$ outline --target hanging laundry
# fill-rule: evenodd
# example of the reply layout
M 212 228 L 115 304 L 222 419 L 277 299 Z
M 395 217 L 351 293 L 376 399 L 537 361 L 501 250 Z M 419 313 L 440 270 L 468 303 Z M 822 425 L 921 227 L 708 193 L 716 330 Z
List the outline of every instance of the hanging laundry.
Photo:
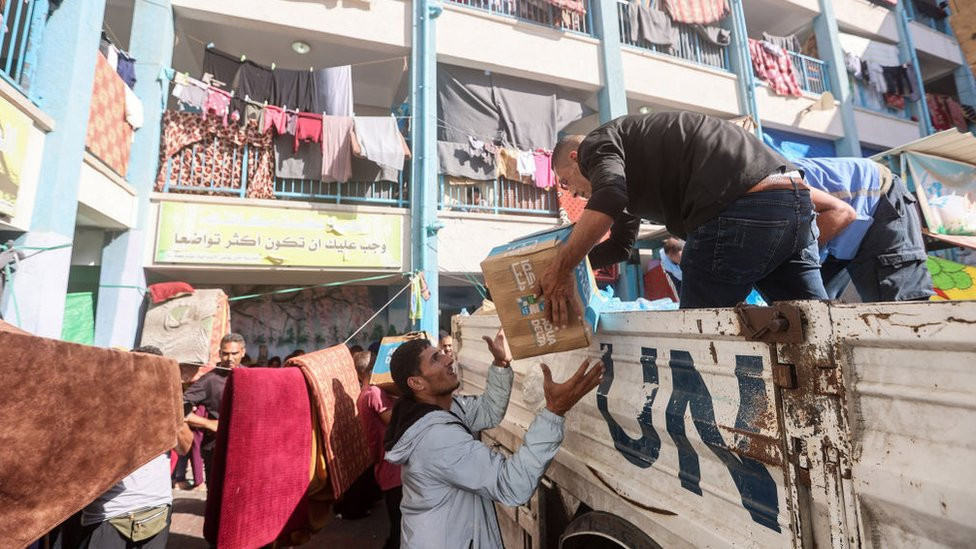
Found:
M 675 22 L 691 24 L 700 24 L 707 25 L 721 20 L 731 12 L 726 0 L 665 0 L 665 8 Z
M 664 11 L 645 5 L 637 0 L 631 0 L 627 6 L 630 29 L 630 41 L 637 44 L 641 38 L 647 43 L 670 47 L 677 42 L 677 28 L 673 27 L 671 19 Z
M 953 97 L 943 96 L 944 101 L 952 123 L 960 132 L 968 132 L 968 121 L 965 112 L 962 107 Z
M 294 138 L 293 152 L 297 153 L 302 142 L 308 142 L 321 143 L 323 132 L 323 116 L 320 114 L 301 112 L 295 116 L 295 124 L 293 132 Z
M 274 199 L 274 166 L 271 134 L 261 133 L 256 126 L 223 125 L 217 118 L 211 117 L 207 119 L 189 112 L 166 110 L 163 114 L 159 166 L 155 189 L 162 192 L 167 180 L 186 186 L 208 188 L 239 189 L 242 182 L 242 169 L 245 145 L 248 150 L 246 197 Z
M 370 160 L 352 155 L 351 170 L 350 180 L 358 182 L 395 182 L 400 180 L 400 171 L 385 166 L 381 166 Z M 378 187 L 371 189 L 371 193 L 377 193 L 372 197 L 381 198 L 397 198 L 397 195 L 393 194 Z
M 126 86 L 101 53 L 95 53 L 96 63 L 89 113 L 85 146 L 89 151 L 120 176 L 126 177 L 130 157 L 133 129 L 126 121 L 125 96 Z
M 910 96 L 913 90 L 907 69 L 903 66 L 882 66 L 882 75 L 887 89 L 889 93 L 901 96 Z
M 800 44 L 795 34 L 793 34 L 782 36 L 773 35 L 766 32 L 762 32 L 763 41 L 771 43 L 792 52 L 800 52 Z
M 536 170 L 534 154 L 530 151 L 524 151 L 518 150 L 517 167 L 517 171 L 522 178 L 534 178 L 535 172 Z
M 855 54 L 848 52 L 844 52 L 845 63 L 848 73 L 860 80 L 863 76 L 862 69 L 862 61 L 860 57 Z
M 253 122 L 257 127 L 261 124 L 263 109 L 261 106 L 250 103 L 246 103 L 244 106 L 244 113 L 242 119 L 242 125 L 246 125 Z
M 231 94 L 227 92 L 211 86 L 208 90 L 206 100 L 203 107 L 202 114 L 203 118 L 206 119 L 211 112 L 222 119 L 224 125 L 227 125 L 230 108 Z
M 277 106 L 271 105 L 266 105 L 263 110 L 261 120 L 259 124 L 262 133 L 266 133 L 269 129 L 273 127 L 278 135 L 283 135 L 287 133 L 287 115 L 283 109 Z
M 877 93 L 882 94 L 888 93 L 889 90 L 885 81 L 883 68 L 879 63 L 873 62 L 867 62 L 867 77 L 871 86 Z
M 480 157 L 484 162 L 493 166 L 495 165 L 496 158 L 498 151 L 498 147 L 491 143 L 468 136 L 468 141 L 470 153 L 472 157 Z M 495 177 L 493 174 L 492 179 Z
M 969 122 L 976 123 L 976 108 L 969 105 L 961 104 L 960 106 L 963 113 L 964 118 Z
M 495 159 L 493 155 L 488 162 L 482 154 L 472 155 L 470 145 L 438 141 L 437 146 L 438 161 L 440 174 L 465 178 L 472 180 L 490 180 L 495 178 Z M 483 153 L 483 142 L 481 149 Z
M 118 56 L 117 72 L 119 75 L 129 88 L 133 88 L 136 82 L 135 67 L 136 60 L 128 55 L 127 53 L 119 51 Z
M 321 143 L 306 142 L 301 144 L 298 149 L 294 151 L 294 138 L 289 135 L 279 135 L 274 138 L 275 162 L 275 175 L 279 178 L 290 178 L 310 180 L 321 180 L 323 156 Z
M 586 9 L 585 4 L 583 0 L 545 0 L 551 5 L 557 8 L 579 14 L 586 14 Z
M 125 118 L 127 123 L 135 130 L 141 128 L 144 123 L 144 110 L 142 102 L 131 88 L 127 86 L 124 88 L 125 100 Z
M 375 162 L 380 165 L 402 170 L 405 158 L 405 143 L 398 129 L 395 118 L 391 116 L 381 117 L 354 117 L 355 136 L 362 149 L 363 156 Z
M 316 112 L 315 105 L 316 89 L 314 75 L 310 70 L 295 70 L 277 69 L 273 71 L 274 89 L 274 98 L 272 102 L 276 105 L 303 112 Z
M 941 96 L 930 93 L 926 93 L 926 99 L 932 125 L 935 130 L 939 131 L 948 130 L 953 126 L 948 108 Z
M 106 55 L 106 59 L 111 69 L 117 73 L 119 56 L 119 51 L 115 45 L 110 43 L 108 47 L 108 54 Z
M 214 48 L 205 48 L 204 52 L 202 69 L 205 74 L 209 74 L 222 85 L 229 89 L 233 89 L 238 71 L 242 63 L 239 56 L 233 56 L 227 53 Z
M 906 105 L 905 101 L 905 97 L 901 95 L 893 93 L 887 93 L 883 95 L 884 102 L 886 106 L 898 110 L 904 110 Z
M 752 59 L 753 67 L 756 76 L 767 82 L 776 93 L 783 95 L 802 96 L 802 92 L 790 57 L 783 49 L 773 45 L 749 38 L 749 48 Z
M 552 152 L 537 150 L 533 153 L 534 157 L 535 170 L 534 179 L 536 187 L 543 189 L 550 189 L 557 184 L 555 173 L 551 168 Z
M 914 5 L 917 12 L 934 19 L 939 20 L 945 19 L 947 16 L 946 12 L 935 2 L 931 0 L 914 0 Z
M 351 72 L 351 66 L 347 65 L 317 70 L 313 74 L 315 89 L 315 93 L 312 111 L 332 116 L 353 116 L 353 96 Z
M 726 47 L 730 45 L 731 41 L 731 31 L 722 27 L 712 26 L 708 26 L 696 24 L 691 27 L 703 38 L 710 43 L 720 47 Z
M 517 149 L 503 147 L 499 148 L 496 164 L 498 176 L 512 181 L 532 184 L 531 179 L 523 177 L 520 173 L 519 168 L 519 152 Z
M 195 79 L 189 78 L 186 85 L 180 87 L 174 86 L 173 93 L 184 107 L 184 110 L 191 109 L 201 113 L 206 102 L 209 92 L 209 86 Z
M 351 174 L 352 152 L 352 135 L 354 124 L 352 117 L 323 116 L 323 122 L 322 126 L 323 132 L 321 143 L 322 149 L 322 163 L 321 180 L 326 181 L 333 181 L 344 182 L 348 181 Z
M 271 69 L 248 60 L 246 60 L 240 67 L 237 73 L 236 83 L 234 87 L 237 96 L 261 103 L 274 100 L 274 79 Z

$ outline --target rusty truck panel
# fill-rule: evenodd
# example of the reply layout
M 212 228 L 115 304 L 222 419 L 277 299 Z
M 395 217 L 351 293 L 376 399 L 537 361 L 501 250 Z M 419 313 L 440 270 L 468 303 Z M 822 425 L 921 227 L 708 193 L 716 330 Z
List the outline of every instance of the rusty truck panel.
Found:
M 484 438 L 513 451 L 537 411 L 545 405 L 538 362 L 547 362 L 557 380 L 567 378 L 584 358 L 603 359 L 607 369 L 603 384 L 568 415 L 565 442 L 546 478 L 566 496 L 601 514 L 597 518 L 618 517 L 652 539 L 646 547 L 964 547 L 976 538 L 976 329 L 976 303 L 844 305 L 798 301 L 760 310 L 730 309 L 612 313 L 601 316 L 601 326 L 590 348 L 515 362 L 516 381 L 506 421 Z M 490 357 L 480 339 L 498 330 L 497 316 L 456 317 L 454 324 L 465 392 L 482 392 Z M 510 516 L 531 517 L 523 523 L 544 524 L 541 504 Z

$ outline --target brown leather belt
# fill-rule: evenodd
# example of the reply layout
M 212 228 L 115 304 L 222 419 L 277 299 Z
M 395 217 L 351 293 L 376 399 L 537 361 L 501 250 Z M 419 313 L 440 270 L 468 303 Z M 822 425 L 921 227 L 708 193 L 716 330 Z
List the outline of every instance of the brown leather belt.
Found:
M 767 177 L 746 191 L 747 194 L 751 193 L 775 190 L 809 189 L 809 187 L 801 177 L 787 175 L 775 174 Z

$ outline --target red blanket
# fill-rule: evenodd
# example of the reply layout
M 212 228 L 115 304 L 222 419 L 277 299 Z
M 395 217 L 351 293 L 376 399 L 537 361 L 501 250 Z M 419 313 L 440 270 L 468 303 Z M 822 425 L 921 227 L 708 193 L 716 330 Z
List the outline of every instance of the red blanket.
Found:
M 307 387 L 302 373 L 294 369 L 236 368 L 228 379 L 223 396 L 214 459 L 213 478 L 208 478 L 208 494 L 204 531 L 206 539 L 219 547 L 228 549 L 259 547 L 273 542 L 281 535 L 307 527 L 308 513 L 305 497 L 310 484 L 310 469 L 312 462 L 312 419 Z
M 356 403 L 360 392 L 360 386 L 350 352 L 344 344 L 289 359 L 285 366 L 297 366 L 305 376 L 317 415 L 330 480 L 335 498 L 340 497 L 371 464 L 365 438 L 357 413 Z

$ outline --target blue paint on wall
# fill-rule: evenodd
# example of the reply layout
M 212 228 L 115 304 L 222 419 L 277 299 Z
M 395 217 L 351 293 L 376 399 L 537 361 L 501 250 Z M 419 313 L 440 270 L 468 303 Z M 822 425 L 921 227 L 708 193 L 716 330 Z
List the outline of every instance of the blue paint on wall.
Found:
M 649 468 L 658 458 L 661 445 L 661 439 L 653 426 L 651 412 L 657 393 L 659 380 L 656 362 L 657 349 L 642 347 L 641 363 L 644 384 L 654 385 L 637 419 L 641 430 L 641 437 L 637 439 L 632 438 L 623 430 L 609 411 L 608 402 L 608 393 L 614 380 L 614 368 L 611 344 L 600 344 L 604 353 L 602 360 L 605 369 L 603 379 L 597 393 L 597 407 L 607 423 L 616 448 L 631 463 L 642 468 Z

